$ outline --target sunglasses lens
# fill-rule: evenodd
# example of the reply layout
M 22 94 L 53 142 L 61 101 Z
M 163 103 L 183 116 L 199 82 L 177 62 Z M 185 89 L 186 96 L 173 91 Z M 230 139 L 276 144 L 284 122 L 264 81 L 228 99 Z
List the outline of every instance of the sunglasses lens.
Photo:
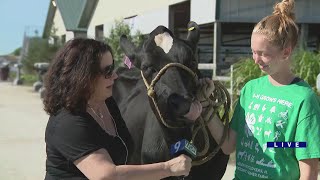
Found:
M 114 69 L 114 65 L 113 64 L 111 65 L 106 67 L 104 71 L 104 74 L 105 78 L 110 78 L 113 74 Z

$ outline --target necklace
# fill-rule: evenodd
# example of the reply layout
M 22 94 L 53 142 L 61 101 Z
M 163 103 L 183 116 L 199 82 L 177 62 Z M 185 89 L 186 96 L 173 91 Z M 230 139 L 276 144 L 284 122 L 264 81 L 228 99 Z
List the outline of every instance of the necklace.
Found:
M 102 119 L 104 117 L 102 113 L 101 113 L 99 110 L 97 114 L 96 112 L 88 103 L 88 107 L 92 110 L 95 115 Z
M 105 132 L 106 130 L 106 128 L 103 118 L 104 117 L 102 113 L 100 112 L 99 111 L 99 116 L 94 109 L 88 104 L 88 106 L 97 117 L 98 117 L 99 121 L 101 121 L 103 126 L 104 127 L 102 127 Z
M 88 106 L 97 117 L 98 117 L 99 121 L 101 121 L 103 127 L 101 128 L 110 135 L 112 135 L 112 133 L 110 133 L 107 129 L 104 121 L 103 118 L 104 117 L 102 113 L 100 111 L 98 116 L 98 114 L 88 103 Z M 112 122 L 113 120 L 114 126 L 115 124 L 113 117 L 110 115 Z M 117 134 L 116 126 L 115 128 L 115 134 L 116 132 L 115 136 L 117 136 L 118 132 Z

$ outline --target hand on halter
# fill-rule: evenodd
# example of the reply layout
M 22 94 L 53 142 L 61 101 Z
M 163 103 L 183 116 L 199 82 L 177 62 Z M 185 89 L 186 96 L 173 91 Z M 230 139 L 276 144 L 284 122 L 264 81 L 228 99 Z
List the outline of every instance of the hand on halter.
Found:
M 200 101 L 202 107 L 202 111 L 201 115 L 204 121 L 205 119 L 206 123 L 208 121 L 211 119 L 215 109 L 213 108 L 213 104 L 214 104 L 213 100 L 209 98 L 213 93 L 215 89 L 215 85 L 213 81 L 211 79 L 207 78 L 203 78 L 198 80 L 199 83 L 198 88 L 196 94 L 196 98 L 199 102 Z
M 215 88 L 214 84 L 212 80 L 208 78 L 201 78 L 203 79 L 199 79 L 199 83 L 198 88 L 196 95 L 196 98 L 201 102 L 202 102 L 206 101 L 213 92 L 215 89 Z M 200 104 L 204 105 L 203 103 Z

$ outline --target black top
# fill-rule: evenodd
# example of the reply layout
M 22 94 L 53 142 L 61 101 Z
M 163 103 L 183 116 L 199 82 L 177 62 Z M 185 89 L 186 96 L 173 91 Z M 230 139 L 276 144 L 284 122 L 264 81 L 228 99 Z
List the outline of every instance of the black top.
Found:
M 46 163 L 46 175 L 45 180 L 61 179 L 78 180 L 87 179 L 78 168 L 74 165 L 74 161 L 99 149 L 104 148 L 108 151 L 115 165 L 121 165 L 125 164 L 132 149 L 133 142 L 128 130 L 123 120 L 118 107 L 113 98 L 107 98 L 106 104 L 115 122 L 117 136 L 112 136 L 105 132 L 89 113 L 85 113 L 81 115 L 75 115 L 64 109 L 60 110 L 56 115 L 50 117 L 46 128 L 45 137 L 47 158 Z
M 302 79 L 298 77 L 295 77 L 290 84 L 294 84 L 298 82 L 302 81 Z

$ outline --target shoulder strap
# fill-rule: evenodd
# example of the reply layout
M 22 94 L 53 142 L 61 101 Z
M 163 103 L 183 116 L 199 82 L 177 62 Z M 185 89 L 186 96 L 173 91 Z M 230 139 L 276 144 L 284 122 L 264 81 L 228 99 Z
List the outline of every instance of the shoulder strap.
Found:
M 295 77 L 290 84 L 294 84 L 298 82 L 303 81 L 301 78 L 297 77 Z

